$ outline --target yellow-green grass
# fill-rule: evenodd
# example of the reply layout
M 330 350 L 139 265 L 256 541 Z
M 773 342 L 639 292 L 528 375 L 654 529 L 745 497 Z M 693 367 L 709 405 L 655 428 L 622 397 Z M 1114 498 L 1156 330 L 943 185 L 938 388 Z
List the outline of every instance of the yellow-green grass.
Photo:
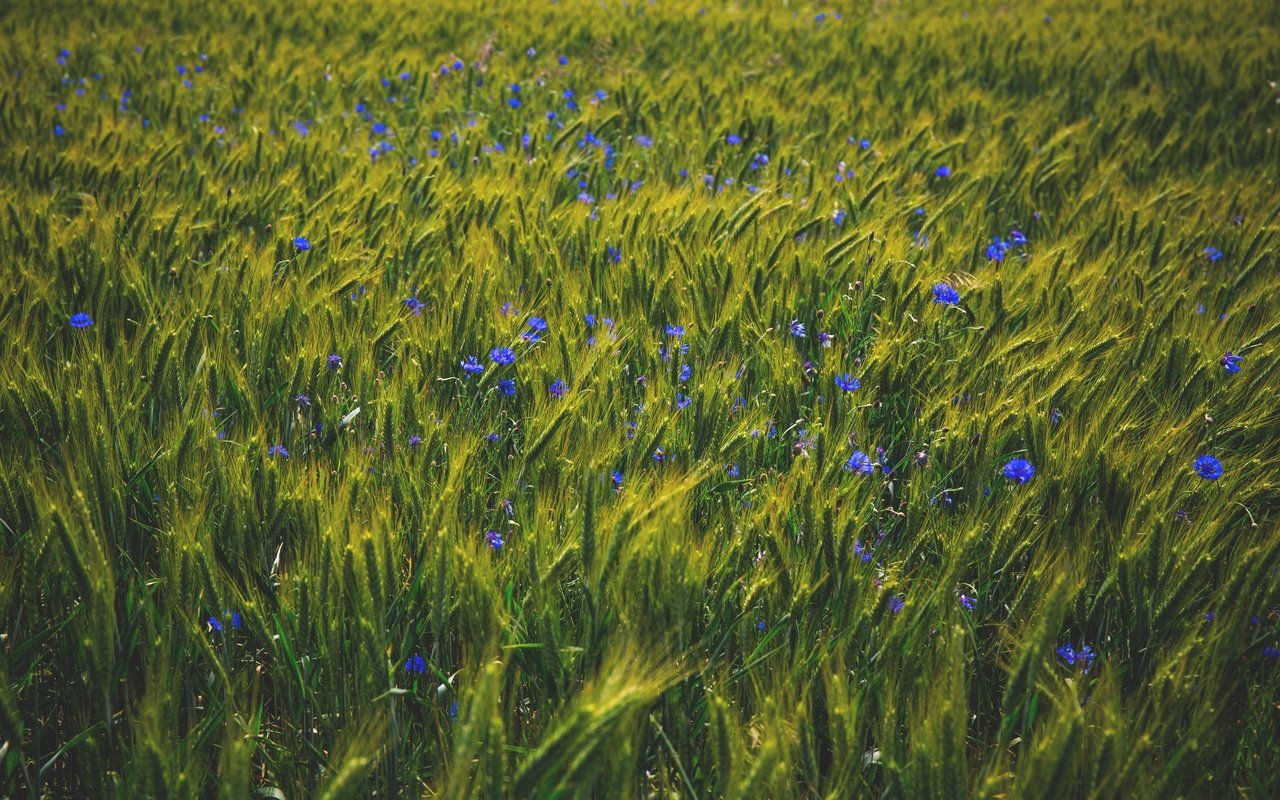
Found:
M 1277 333 L 1280 9 L 1274 2 L 876 2 L 839 5 L 658 2 L 53 3 L 18 0 L 0 7 L 0 795 L 19 797 L 1134 797 L 1268 797 L 1280 793 L 1280 423 Z M 1016 456 L 1035 465 L 1025 484 L 1002 475 Z M 1216 481 L 1192 468 L 1202 454 L 1221 460 Z M 538 343 L 521 340 L 532 315 L 548 322 Z M 958 305 L 934 303 L 937 283 L 959 291 Z M 855 450 L 874 464 L 870 475 L 845 468 Z M 493 347 L 514 348 L 515 365 L 493 364 Z M 997 261 L 988 246 L 1024 233 Z M 1066 663 L 1064 645 L 1095 659 Z

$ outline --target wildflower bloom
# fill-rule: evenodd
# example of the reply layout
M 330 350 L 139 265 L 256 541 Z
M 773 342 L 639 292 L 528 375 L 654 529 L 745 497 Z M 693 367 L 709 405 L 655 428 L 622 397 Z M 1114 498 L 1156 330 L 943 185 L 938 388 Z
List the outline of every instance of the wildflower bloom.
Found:
M 499 365 L 511 365 L 516 359 L 515 353 L 510 348 L 500 347 L 496 347 L 491 350 L 489 355 L 492 361 Z
M 1217 480 L 1222 476 L 1223 470 L 1221 462 L 1215 457 L 1211 455 L 1201 455 L 1194 460 L 1193 465 L 1195 472 L 1201 477 L 1207 480 Z
M 1069 643 L 1057 648 L 1057 653 L 1066 666 L 1079 669 L 1082 674 L 1087 674 L 1097 656 L 1091 646 L 1083 645 L 1078 651 Z
M 1235 355 L 1228 351 L 1220 360 L 1223 367 L 1228 373 L 1237 373 L 1241 370 L 1239 365 L 1242 360 L 1242 357 Z
M 413 448 L 417 448 L 421 445 L 423 441 L 421 436 L 416 434 L 408 437 L 408 445 Z
M 269 457 L 281 457 L 288 458 L 289 454 L 286 448 L 281 444 L 277 444 L 269 447 L 267 452 Z
M 486 542 L 495 551 L 499 550 L 504 546 L 504 541 L 500 533 L 494 530 L 489 530 L 486 534 Z
M 425 661 L 421 655 L 414 655 L 405 661 L 404 666 L 405 671 L 411 674 L 416 674 L 425 673 L 426 669 Z
M 951 305 L 958 304 L 960 300 L 959 292 L 954 288 L 945 283 L 938 282 L 933 286 L 932 291 L 935 303 L 946 305 Z
M 307 238 L 303 236 L 298 236 L 293 239 L 293 244 L 298 251 L 306 251 L 310 249 L 311 245 Z
M 862 451 L 854 451 L 844 465 L 844 469 L 855 472 L 859 474 L 869 474 L 873 472 L 874 468 L 868 455 Z
M 966 595 L 962 594 L 959 597 L 959 602 L 961 606 L 967 610 L 974 610 L 976 603 L 975 599 Z
M 835 385 L 844 392 L 851 392 L 860 388 L 860 380 L 846 373 L 846 374 L 835 376 L 834 381 Z
M 514 396 L 516 392 L 516 387 L 514 379 L 500 379 L 497 384 L 499 390 L 503 395 L 510 396 Z
M 793 337 L 798 338 L 805 338 L 806 335 L 805 326 L 797 320 L 793 319 L 790 325 L 790 332 Z
M 294 399 L 299 408 L 311 407 L 311 398 L 306 393 L 299 393 Z
M 460 366 L 467 375 L 482 373 L 485 367 L 477 360 L 475 356 L 469 356 L 460 362 Z
M 935 175 L 940 178 L 949 178 L 951 174 L 951 170 L 949 166 L 945 165 L 941 165 L 935 171 Z
M 1003 470 L 1004 477 L 1015 480 L 1020 484 L 1024 484 L 1034 476 L 1035 472 L 1035 468 L 1030 462 L 1023 458 L 1012 458 L 1005 466 Z
M 562 379 L 557 379 L 549 385 L 548 389 L 551 395 L 557 399 L 562 398 L 568 388 Z
M 889 598 L 887 602 L 887 607 L 892 613 L 897 614 L 905 607 L 905 601 L 903 597 L 896 595 Z
M 410 296 L 403 301 L 406 308 L 415 315 L 421 315 L 424 304 L 415 296 Z
M 341 356 L 337 354 L 330 354 L 327 359 L 327 365 L 330 370 L 336 370 L 343 366 L 343 360 Z
M 95 323 L 88 314 L 83 312 L 79 312 L 72 315 L 69 319 L 70 326 L 76 329 L 83 329 L 91 326 Z
M 667 325 L 664 330 L 668 336 L 679 338 L 683 337 L 685 333 L 684 327 L 680 325 Z
M 1223 252 L 1218 248 L 1210 246 L 1205 248 L 1203 252 L 1210 261 L 1215 261 L 1219 259 L 1223 256 Z

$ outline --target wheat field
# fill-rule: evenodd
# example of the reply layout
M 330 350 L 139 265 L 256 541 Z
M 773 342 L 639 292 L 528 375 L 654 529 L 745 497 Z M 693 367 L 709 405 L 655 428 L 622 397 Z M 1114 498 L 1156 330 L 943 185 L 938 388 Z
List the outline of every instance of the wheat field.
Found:
M 1266 0 L 893 1 L 830 4 L 459 0 L 326 3 L 13 0 L 0 6 L 0 777 L 0 797 L 304 798 L 1263 798 L 1280 796 L 1280 117 L 1280 5 Z

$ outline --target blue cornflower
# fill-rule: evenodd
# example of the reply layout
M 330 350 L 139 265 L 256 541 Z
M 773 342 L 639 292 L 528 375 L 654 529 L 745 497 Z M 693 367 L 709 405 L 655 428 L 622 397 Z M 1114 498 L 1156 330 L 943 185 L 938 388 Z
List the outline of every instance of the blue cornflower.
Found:
M 938 167 L 935 171 L 935 175 L 940 178 L 949 178 L 951 174 L 951 170 L 949 166 L 943 165 Z
M 678 410 L 682 410 L 692 403 L 691 397 L 687 396 L 682 393 L 677 393 L 675 401 L 677 411 Z
M 567 389 L 567 387 L 563 380 L 557 379 L 549 385 L 548 390 L 552 396 L 558 399 L 563 397 Z
M 499 390 L 503 395 L 510 396 L 514 396 L 516 392 L 516 387 L 514 379 L 500 379 L 497 384 Z
M 933 286 L 932 291 L 935 303 L 950 305 L 958 304 L 960 300 L 959 292 L 956 289 L 945 283 L 939 282 Z
M 473 374 L 477 374 L 483 372 L 484 366 L 479 362 L 475 356 L 468 356 L 460 362 L 460 366 L 468 375 Z
M 1055 425 L 1059 424 L 1063 416 L 1061 411 L 1055 408 L 1049 412 L 1049 419 L 1051 424 Z
M 533 330 L 541 332 L 547 330 L 548 326 L 544 319 L 533 315 L 528 321 L 528 326 Z
M 426 666 L 424 658 L 420 655 L 414 655 L 405 661 L 404 666 L 405 671 L 411 674 L 418 674 L 426 672 Z
M 489 355 L 492 361 L 499 365 L 511 365 L 516 359 L 515 353 L 510 348 L 500 347 L 496 347 L 491 350 Z
M 611 475 L 611 479 L 616 489 L 620 489 L 624 479 L 623 473 L 619 471 L 614 471 Z
M 557 61 L 560 66 L 565 66 L 568 62 L 568 58 L 562 55 L 558 57 Z
M 976 600 L 973 598 L 963 594 L 959 595 L 959 602 L 964 609 L 969 610 L 973 610 L 976 605 Z
M 242 624 L 242 620 L 239 613 L 224 609 L 220 617 L 228 620 L 232 628 L 237 630 L 241 628 Z M 223 631 L 223 624 L 218 615 L 211 615 L 207 621 L 212 630 L 219 633 Z
M 1017 229 L 1013 229 L 1010 233 L 1010 243 L 1021 246 L 1027 244 L 1027 239 L 1024 233 Z
M 588 328 L 593 328 L 596 324 L 597 319 L 596 314 L 588 313 L 584 315 L 584 321 Z
M 83 312 L 79 312 L 72 315 L 69 319 L 70 326 L 76 329 L 83 329 L 91 326 L 95 323 L 88 314 Z
M 619 247 L 615 246 L 607 246 L 605 249 L 606 257 L 612 262 L 620 262 L 621 258 L 621 252 Z
M 859 141 L 859 148 L 865 150 L 870 149 L 872 144 L 870 140 L 864 138 Z
M 311 398 L 306 393 L 299 393 L 294 399 L 299 408 L 311 407 Z
M 343 360 L 341 356 L 337 354 L 330 354 L 327 359 L 327 365 L 330 370 L 336 370 L 343 366 Z
M 423 440 L 421 436 L 416 434 L 408 437 L 407 441 L 409 446 L 415 448 L 419 447 L 422 443 Z
M 665 327 L 665 331 L 668 336 L 679 338 L 683 337 L 685 333 L 685 328 L 681 325 L 670 325 L 670 324 Z
M 298 236 L 293 239 L 293 244 L 298 251 L 306 251 L 310 249 L 311 245 L 308 239 L 303 236 Z
M 691 366 L 687 364 L 681 366 L 678 378 L 679 382 L 687 382 L 691 376 Z
M 730 145 L 736 145 L 740 144 L 742 140 L 740 136 L 736 134 L 728 134 L 725 138 L 726 143 Z
M 1221 462 L 1215 457 L 1211 455 L 1201 455 L 1194 460 L 1193 465 L 1195 472 L 1201 477 L 1207 480 L 1217 480 L 1222 476 L 1223 470 Z
M 846 374 L 835 376 L 834 381 L 836 386 L 845 392 L 851 392 L 860 388 L 860 380 L 846 373 Z
M 267 452 L 269 457 L 281 457 L 288 458 L 289 454 L 286 448 L 281 444 L 277 444 L 269 447 Z
M 725 471 L 728 477 L 737 479 L 740 475 L 740 470 L 737 464 L 732 464 L 725 467 Z
M 903 597 L 896 595 L 889 598 L 887 602 L 887 608 L 893 613 L 898 613 L 905 607 L 905 601 Z
M 1027 460 L 1019 457 L 1011 459 L 1005 466 L 1003 470 L 1004 476 L 1023 485 L 1035 475 L 1035 467 Z
M 1239 365 L 1242 360 L 1242 357 L 1235 355 L 1228 351 L 1221 359 L 1221 363 L 1226 371 L 1233 374 L 1238 373 L 1241 369 Z
M 486 534 L 486 542 L 495 551 L 499 550 L 504 546 L 504 541 L 500 533 L 494 530 L 489 530 Z
M 1203 252 L 1210 261 L 1215 261 L 1219 259 L 1223 256 L 1223 252 L 1218 248 L 1210 246 L 1205 248 Z
M 868 455 L 862 451 L 855 451 L 849 458 L 843 468 L 860 474 L 869 474 L 874 471 L 874 467 Z
M 403 301 L 406 308 L 415 315 L 421 315 L 424 304 L 415 296 L 410 296 Z
M 1080 669 L 1082 674 L 1087 674 L 1093 663 L 1096 655 L 1092 647 L 1084 644 L 1078 651 L 1069 643 L 1057 648 L 1057 653 L 1066 666 Z
M 797 338 L 804 338 L 806 335 L 805 326 L 797 320 L 793 319 L 789 327 L 791 335 Z

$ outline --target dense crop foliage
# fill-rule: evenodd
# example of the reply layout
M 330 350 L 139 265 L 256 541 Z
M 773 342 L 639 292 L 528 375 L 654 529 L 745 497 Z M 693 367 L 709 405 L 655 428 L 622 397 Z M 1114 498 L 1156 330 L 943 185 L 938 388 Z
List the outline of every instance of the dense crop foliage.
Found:
M 1261 797 L 1280 793 L 1280 317 L 1279 4 L 1167 0 L 1020 4 L 911 0 L 850 5 L 572 2 L 20 3 L 0 7 L 0 795 L 16 796 L 421 797 Z

